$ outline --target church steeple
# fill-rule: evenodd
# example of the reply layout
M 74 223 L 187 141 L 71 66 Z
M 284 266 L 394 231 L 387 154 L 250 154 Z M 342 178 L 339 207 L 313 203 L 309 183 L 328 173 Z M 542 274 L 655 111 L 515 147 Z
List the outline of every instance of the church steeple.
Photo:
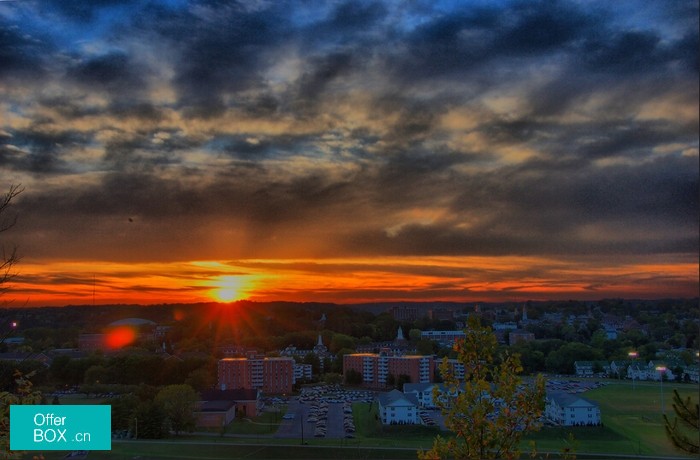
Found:
M 401 326 L 399 326 L 396 339 L 394 340 L 399 341 L 405 341 L 405 340 Z
M 314 347 L 312 351 L 320 357 L 321 357 L 327 353 L 327 347 L 323 344 L 322 337 L 322 336 L 319 332 L 317 343 Z

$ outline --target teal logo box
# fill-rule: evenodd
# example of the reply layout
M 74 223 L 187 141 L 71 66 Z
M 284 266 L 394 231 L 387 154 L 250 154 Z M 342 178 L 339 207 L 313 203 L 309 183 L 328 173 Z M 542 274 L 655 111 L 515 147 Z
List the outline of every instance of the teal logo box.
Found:
M 111 450 L 111 405 L 10 405 L 10 450 Z

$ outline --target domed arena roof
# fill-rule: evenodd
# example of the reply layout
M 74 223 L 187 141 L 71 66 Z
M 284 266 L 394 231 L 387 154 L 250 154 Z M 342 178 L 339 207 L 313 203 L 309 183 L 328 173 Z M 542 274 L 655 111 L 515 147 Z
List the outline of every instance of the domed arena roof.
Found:
M 110 327 L 123 326 L 131 326 L 135 327 L 146 326 L 153 326 L 158 325 L 154 322 L 146 319 L 138 318 L 127 318 L 125 319 L 118 320 L 109 324 Z

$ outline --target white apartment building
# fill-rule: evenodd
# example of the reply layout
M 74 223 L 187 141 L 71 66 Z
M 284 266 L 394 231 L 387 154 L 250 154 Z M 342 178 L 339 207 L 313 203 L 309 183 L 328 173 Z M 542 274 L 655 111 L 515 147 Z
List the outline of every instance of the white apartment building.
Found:
M 573 394 L 558 392 L 553 392 L 546 395 L 545 417 L 549 420 L 558 425 L 565 426 L 592 426 L 601 424 L 601 418 L 600 409 L 597 403 L 591 401 Z
M 420 424 L 419 411 L 419 404 L 414 394 L 405 394 L 398 390 L 393 390 L 389 392 L 380 394 L 377 399 L 379 404 L 379 410 L 381 422 L 386 425 L 405 424 Z

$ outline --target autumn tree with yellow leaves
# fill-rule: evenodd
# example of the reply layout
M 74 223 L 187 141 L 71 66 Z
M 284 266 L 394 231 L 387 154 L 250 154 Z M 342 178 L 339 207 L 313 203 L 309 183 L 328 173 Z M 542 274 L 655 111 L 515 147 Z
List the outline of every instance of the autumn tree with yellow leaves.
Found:
M 472 317 L 465 332 L 466 337 L 455 342 L 454 349 L 457 353 L 459 362 L 464 363 L 464 381 L 459 381 L 445 357 L 441 363 L 440 370 L 444 380 L 443 388 L 434 387 L 433 398 L 443 415 L 447 429 L 455 435 L 448 437 L 437 436 L 431 450 L 418 452 L 418 457 L 423 460 L 449 459 L 512 459 L 520 457 L 519 444 L 524 434 L 540 429 L 544 405 L 545 383 L 540 375 L 531 382 L 524 384 L 519 375 L 523 370 L 518 355 L 506 353 L 499 355 L 497 339 L 492 330 L 481 325 L 478 319 Z

